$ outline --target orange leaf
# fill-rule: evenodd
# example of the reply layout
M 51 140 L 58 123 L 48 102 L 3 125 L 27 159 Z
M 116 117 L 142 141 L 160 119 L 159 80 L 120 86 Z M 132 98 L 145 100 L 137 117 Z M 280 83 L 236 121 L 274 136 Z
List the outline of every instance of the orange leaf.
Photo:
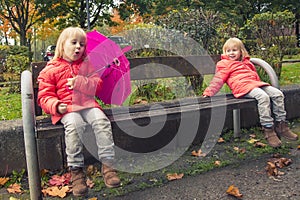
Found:
M 262 147 L 266 147 L 267 145 L 261 142 L 256 142 L 254 145 L 254 147 L 260 147 L 258 148 Z
M 271 162 L 267 162 L 267 165 L 265 169 L 266 169 L 268 175 L 271 176 L 277 176 L 278 174 L 278 170 L 275 165 L 275 164 Z
M 204 153 L 203 154 L 201 149 L 200 149 L 197 151 L 195 151 L 195 150 L 191 152 L 193 156 L 200 157 L 204 157 L 208 154 Z
M 70 192 L 70 190 L 69 186 L 64 186 L 60 188 L 57 186 L 53 186 L 42 190 L 42 192 L 45 196 L 47 195 L 55 197 L 56 196 L 63 198 L 67 195 L 68 192 Z
M 217 142 L 220 143 L 222 143 L 226 141 L 221 137 L 220 137 Z
M 300 149 L 300 145 L 298 145 L 297 149 L 299 150 Z
M 167 174 L 167 179 L 170 181 L 179 179 L 183 179 L 181 178 L 185 175 L 183 173 L 177 174 L 178 173 L 174 173 L 172 174 Z
M 8 178 L 2 177 L 4 178 L 0 177 L 0 185 L 2 186 L 10 179 Z
M 8 193 L 14 193 L 12 194 L 18 193 L 22 193 L 21 187 L 20 184 L 14 183 L 15 184 L 11 184 L 7 189 Z
M 44 176 L 50 171 L 46 169 L 42 169 L 41 172 L 41 176 Z
M 242 154 L 246 152 L 246 149 L 245 148 L 241 148 L 241 149 L 238 147 L 234 147 L 233 149 L 237 152 Z
M 221 161 L 218 160 L 214 162 L 215 167 L 216 166 L 220 166 L 221 165 Z
M 243 195 L 240 193 L 238 188 L 233 185 L 230 185 L 226 192 L 228 194 L 234 196 L 238 198 L 242 198 Z

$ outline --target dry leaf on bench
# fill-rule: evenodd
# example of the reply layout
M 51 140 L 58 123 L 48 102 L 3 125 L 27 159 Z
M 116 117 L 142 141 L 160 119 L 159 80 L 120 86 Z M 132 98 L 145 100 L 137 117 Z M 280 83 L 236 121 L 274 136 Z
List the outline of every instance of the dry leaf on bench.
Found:
M 2 186 L 9 180 L 8 176 L 7 178 L 5 177 L 0 177 L 0 186 Z
M 226 192 L 228 194 L 238 198 L 242 198 L 243 195 L 240 193 L 238 188 L 233 185 L 230 185 Z
M 204 157 L 208 154 L 204 153 L 203 154 L 201 149 L 200 149 L 197 151 L 195 151 L 195 150 L 191 152 L 192 155 L 198 157 Z
M 11 184 L 7 189 L 8 193 L 13 193 L 13 194 L 17 193 L 19 193 L 17 194 L 22 193 L 21 186 L 20 184 L 14 183 L 15 184 Z
M 167 179 L 170 181 L 179 179 L 183 179 L 181 178 L 185 175 L 183 173 L 177 174 L 178 173 L 174 173 L 172 174 L 167 174 Z

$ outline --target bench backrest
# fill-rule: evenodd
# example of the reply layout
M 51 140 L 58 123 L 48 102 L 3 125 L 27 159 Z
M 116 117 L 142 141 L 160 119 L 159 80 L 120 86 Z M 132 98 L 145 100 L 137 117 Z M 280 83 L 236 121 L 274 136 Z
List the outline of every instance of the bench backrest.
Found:
M 129 58 L 130 66 L 131 70 L 130 74 L 131 76 L 131 80 L 141 80 L 163 78 L 175 77 L 188 76 L 197 76 L 201 75 L 214 74 L 215 70 L 215 65 L 220 59 L 220 55 L 205 55 L 203 56 L 188 56 L 184 57 L 180 56 L 151 57 L 141 58 Z M 38 87 L 37 78 L 42 69 L 46 66 L 47 62 L 32 62 L 31 67 L 33 84 L 34 96 L 35 100 L 37 99 Z M 42 111 L 35 101 L 35 113 L 37 116 L 42 115 Z

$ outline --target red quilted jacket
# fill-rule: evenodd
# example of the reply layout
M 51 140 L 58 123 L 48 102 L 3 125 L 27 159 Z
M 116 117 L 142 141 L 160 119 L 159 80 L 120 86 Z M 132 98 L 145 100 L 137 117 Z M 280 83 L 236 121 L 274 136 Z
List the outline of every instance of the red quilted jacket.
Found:
M 261 81 L 259 76 L 254 65 L 250 62 L 250 58 L 246 57 L 241 61 L 235 61 L 229 60 L 228 56 L 222 54 L 221 59 L 216 66 L 216 72 L 210 84 L 203 93 L 203 95 L 208 96 L 212 96 L 216 94 L 220 90 L 224 83 L 227 83 L 235 97 L 241 97 L 245 95 L 255 88 L 265 86 L 270 84 Z
M 91 66 L 87 60 L 83 60 L 81 59 L 72 63 L 70 63 L 65 60 L 61 58 L 49 61 L 44 69 L 40 73 L 37 80 L 39 85 L 38 99 L 38 103 L 44 111 L 45 113 L 50 114 L 52 119 L 52 123 L 55 124 L 64 116 L 57 112 L 57 108 L 58 104 L 63 103 L 67 104 L 67 112 L 77 111 L 88 108 L 95 107 L 101 108 L 94 98 L 96 92 L 100 90 L 102 85 L 102 81 L 97 73 L 88 77 L 87 76 L 94 70 Z M 74 86 L 74 90 L 71 90 L 66 86 L 68 78 L 72 78 L 74 75 L 77 76 Z

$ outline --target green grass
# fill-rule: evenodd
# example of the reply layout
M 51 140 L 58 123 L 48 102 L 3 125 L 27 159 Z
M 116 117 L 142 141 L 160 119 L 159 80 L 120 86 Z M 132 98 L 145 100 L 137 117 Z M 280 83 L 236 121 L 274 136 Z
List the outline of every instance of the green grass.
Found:
M 8 120 L 17 119 L 22 117 L 22 110 L 21 95 L 17 93 L 15 94 L 9 94 L 7 88 L 0 88 L 0 106 L 1 104 L 0 111 L 0 120 Z
M 300 78 L 299 80 L 300 74 L 300 63 L 294 63 L 292 64 L 285 64 L 283 65 L 280 80 L 280 84 L 281 86 L 285 85 L 296 84 L 300 84 Z

